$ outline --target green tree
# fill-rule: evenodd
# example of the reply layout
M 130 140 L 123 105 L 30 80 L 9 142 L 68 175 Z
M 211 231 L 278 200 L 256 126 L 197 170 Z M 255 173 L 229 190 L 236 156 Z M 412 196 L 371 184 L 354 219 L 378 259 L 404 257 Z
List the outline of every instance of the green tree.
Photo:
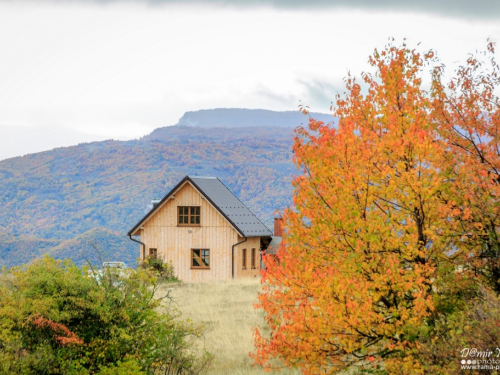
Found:
M 201 349 L 196 356 L 192 349 L 191 338 L 199 337 L 202 333 L 200 328 L 179 320 L 176 313 L 162 305 L 162 298 L 157 298 L 158 287 L 157 278 L 145 270 L 131 271 L 121 277 L 111 271 L 105 272 L 100 280 L 68 261 L 55 260 L 47 257 L 32 264 L 2 271 L 0 283 L 0 374 L 62 374 L 129 373 L 139 370 L 146 374 L 161 373 L 199 373 L 210 361 L 210 355 Z

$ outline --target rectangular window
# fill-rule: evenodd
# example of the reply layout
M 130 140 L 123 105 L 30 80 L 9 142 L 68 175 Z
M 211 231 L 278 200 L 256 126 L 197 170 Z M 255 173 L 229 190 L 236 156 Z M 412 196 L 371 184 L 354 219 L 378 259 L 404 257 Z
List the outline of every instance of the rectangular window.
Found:
M 209 269 L 210 267 L 210 250 L 208 249 L 192 249 L 192 264 L 191 268 L 204 269 Z
M 185 226 L 200 226 L 200 206 L 178 206 L 178 225 Z
M 149 258 L 152 258 L 156 259 L 157 257 L 157 249 L 155 248 L 150 248 L 149 251 Z
M 254 248 L 252 248 L 251 253 L 251 267 L 252 269 L 256 269 L 256 249 Z
M 243 249 L 242 252 L 242 269 L 246 269 L 247 268 L 247 264 L 246 260 L 247 256 L 247 249 Z

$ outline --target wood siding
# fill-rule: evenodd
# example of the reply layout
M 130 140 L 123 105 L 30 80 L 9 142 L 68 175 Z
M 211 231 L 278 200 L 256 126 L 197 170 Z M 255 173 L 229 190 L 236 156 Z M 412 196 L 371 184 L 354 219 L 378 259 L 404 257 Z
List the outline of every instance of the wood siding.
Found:
M 243 240 L 229 222 L 187 181 L 178 191 L 173 194 L 175 198 L 168 200 L 143 224 L 139 233 L 142 241 L 146 246 L 146 255 L 149 254 L 149 248 L 156 248 L 158 257 L 173 264 L 175 273 L 178 278 L 186 282 L 199 282 L 213 280 L 227 280 L 232 278 L 231 255 L 232 245 Z M 235 247 L 235 277 L 242 276 L 255 276 L 259 274 L 260 260 L 258 252 L 260 247 L 260 237 L 250 238 L 243 244 Z M 179 206 L 200 206 L 200 226 L 178 226 L 177 215 Z M 210 249 L 210 269 L 191 269 L 191 249 Z M 251 247 L 257 248 L 257 270 L 241 270 L 241 260 L 238 255 L 244 244 L 248 250 L 248 262 L 250 266 Z
M 261 243 L 260 237 L 249 237 L 247 241 L 235 247 L 235 277 L 260 277 L 260 249 Z M 251 265 L 251 261 L 252 249 L 255 249 L 256 259 L 255 269 L 252 269 Z M 243 261 L 242 257 L 243 253 L 243 249 L 246 249 L 246 269 L 243 269 Z M 239 237 L 237 242 L 243 241 L 244 238 Z

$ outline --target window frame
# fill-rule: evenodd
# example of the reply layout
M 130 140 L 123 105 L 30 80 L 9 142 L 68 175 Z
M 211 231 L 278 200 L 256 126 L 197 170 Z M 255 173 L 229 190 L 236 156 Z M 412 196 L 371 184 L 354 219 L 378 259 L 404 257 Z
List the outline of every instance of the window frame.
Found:
M 211 265 L 210 258 L 210 249 L 206 248 L 191 248 L 190 261 L 191 269 L 200 269 L 205 270 L 210 269 L 210 263 Z M 194 263 L 195 255 L 195 251 L 199 251 L 198 260 L 198 264 L 199 262 L 200 266 L 195 266 Z M 203 260 L 205 256 L 203 253 L 205 251 L 207 252 L 206 257 L 207 259 L 208 257 L 208 265 L 202 265 L 204 264 Z
M 158 253 L 157 248 L 149 248 L 149 253 L 148 258 L 153 259 L 158 259 Z M 153 258 L 152 253 L 154 253 L 154 257 Z
M 252 248 L 251 251 L 251 269 L 257 269 L 256 264 L 256 248 Z
M 201 225 L 201 206 L 177 206 L 177 226 L 192 227 L 202 226 Z M 191 218 L 193 217 L 198 217 L 198 219 L 199 223 L 191 223 Z M 183 217 L 187 217 L 187 219 L 188 223 L 181 223 L 180 221 L 181 216 Z M 186 216 L 186 214 L 181 214 L 181 209 L 185 209 L 183 208 L 188 208 L 188 212 Z M 198 215 L 196 215 L 196 211 L 193 215 L 191 212 L 192 207 L 194 209 L 198 208 Z
M 242 270 L 246 270 L 247 268 L 247 260 L 246 262 L 247 254 L 247 249 L 245 248 L 243 249 L 242 250 Z

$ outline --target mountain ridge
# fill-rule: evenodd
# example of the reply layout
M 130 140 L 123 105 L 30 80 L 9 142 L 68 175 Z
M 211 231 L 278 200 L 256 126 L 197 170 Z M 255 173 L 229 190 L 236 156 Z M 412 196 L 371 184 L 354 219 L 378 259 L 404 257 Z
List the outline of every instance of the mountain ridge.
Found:
M 176 126 L 209 127 L 209 128 L 220 127 L 229 127 L 233 128 L 262 126 L 263 127 L 290 127 L 294 128 L 301 125 L 305 126 L 308 122 L 308 118 L 298 111 L 276 111 L 261 109 L 231 108 L 216 108 L 214 109 L 205 109 L 194 111 L 188 111 L 180 118 Z M 321 113 L 311 112 L 309 116 L 315 119 L 326 123 L 335 121 L 333 115 Z

